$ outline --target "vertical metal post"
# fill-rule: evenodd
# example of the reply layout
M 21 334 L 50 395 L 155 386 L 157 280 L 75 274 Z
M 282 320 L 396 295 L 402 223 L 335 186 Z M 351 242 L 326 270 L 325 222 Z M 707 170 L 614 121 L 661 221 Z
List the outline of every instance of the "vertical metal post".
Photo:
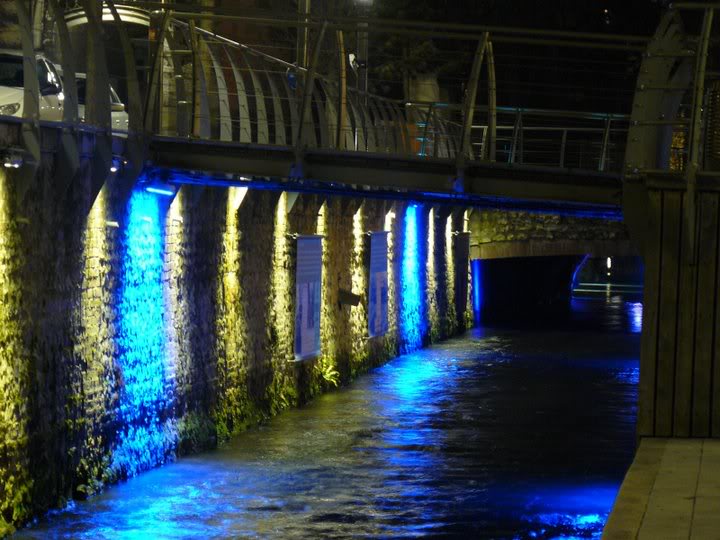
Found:
M 516 109 L 516 113 L 514 122 L 513 133 L 511 148 L 510 154 L 508 158 L 508 163 L 515 163 L 519 140 L 521 137 L 520 131 L 522 130 L 522 114 L 521 109 Z
M 308 67 L 308 51 L 309 27 L 305 26 L 306 27 L 298 27 L 297 31 L 296 52 L 296 64 L 300 67 Z M 311 0 L 298 0 L 298 22 L 308 22 L 311 9 Z
M 49 4 L 53 12 L 58 31 L 59 42 L 62 58 L 63 74 L 63 90 L 65 97 L 63 108 L 63 122 L 74 124 L 78 122 L 78 100 L 76 76 L 75 61 L 69 31 L 64 16 L 64 9 L 60 8 L 58 0 L 50 0 Z
M 358 88 L 363 94 L 363 103 L 367 104 L 368 78 L 368 67 L 369 45 L 369 35 L 367 31 L 358 30 L 358 53 L 363 66 L 359 68 L 358 79 Z M 363 22 L 358 23 L 358 28 L 367 28 L 368 24 L 369 23 Z
M 710 7 L 705 10 L 699 46 L 697 52 L 694 79 L 693 105 L 690 129 L 689 157 L 685 175 L 687 184 L 687 192 L 685 198 L 685 209 L 686 223 L 684 228 L 687 236 L 689 261 L 694 264 L 697 256 L 695 232 L 696 207 L 697 203 L 696 196 L 697 171 L 700 166 L 699 162 L 701 141 L 700 141 L 702 125 L 702 109 L 705 91 L 705 77 L 708 46 L 711 32 L 714 13 L 714 8 Z
M 129 130 L 135 133 L 139 133 L 142 129 L 142 108 L 139 82 L 137 76 L 137 70 L 134 53 L 126 27 L 120 17 L 113 0 L 105 0 L 112 14 L 117 27 L 123 52 L 126 74 L 126 82 L 128 101 Z
M 436 158 L 438 157 L 440 142 L 438 135 L 438 123 L 437 110 L 432 108 L 433 130 L 433 157 Z
M 160 77 L 162 68 L 162 57 L 164 46 L 165 36 L 172 12 L 168 10 L 164 12 L 163 18 L 160 25 L 159 30 L 156 35 L 157 43 L 152 53 L 150 64 L 150 78 L 145 103 L 143 110 L 143 124 L 146 131 L 152 133 L 157 123 L 155 115 L 156 109 L 158 109 Z
M 21 0 L 16 0 L 16 4 L 23 55 L 23 74 L 24 92 L 23 117 L 32 121 L 22 125 L 22 137 L 25 148 L 32 156 L 34 160 L 38 165 L 41 157 L 39 121 L 40 107 L 39 103 L 40 95 L 37 73 L 37 66 L 32 37 L 32 28 L 29 15 L 26 10 L 25 2 Z
M 464 106 L 463 125 L 460 144 L 461 144 L 459 155 L 473 160 L 473 155 L 470 140 L 471 131 L 474 114 L 478 83 L 483 60 L 488 41 L 488 34 L 486 31 L 477 46 L 466 93 Z
M 523 164 L 524 162 L 524 137 L 523 114 L 522 109 L 520 109 L 518 116 L 518 123 L 519 121 L 518 130 L 518 148 L 519 150 L 516 159 L 518 163 Z
M 606 120 L 601 149 L 601 154 L 599 159 L 598 170 L 604 172 L 606 164 L 606 159 L 608 147 L 611 124 L 611 119 L 609 116 Z
M 109 80 L 103 35 L 102 22 L 102 2 L 97 0 L 81 0 L 88 21 L 87 28 L 87 71 L 85 117 L 85 122 L 101 128 L 109 133 L 111 129 L 111 107 L 110 103 Z
M 428 111 L 426 116 L 425 125 L 423 130 L 420 155 L 425 158 L 426 152 L 427 138 L 432 115 L 433 113 L 434 103 L 431 103 L 428 108 Z
M 480 160 L 486 160 L 488 148 L 488 143 L 487 139 L 488 135 L 488 126 L 484 126 L 482 130 L 482 139 L 480 155 Z
M 567 129 L 563 129 L 562 134 L 560 152 L 559 167 L 564 169 L 565 163 L 565 157 L 567 138 Z
M 487 149 L 487 159 L 491 162 L 495 162 L 496 158 L 497 122 L 497 107 L 496 84 L 496 77 L 494 56 L 492 43 L 488 38 L 488 42 L 486 51 L 488 67 L 488 127 L 489 145 Z
M 303 88 L 303 95 L 300 104 L 299 119 L 297 131 L 295 138 L 295 160 L 296 174 L 301 171 L 296 170 L 302 166 L 302 151 L 304 143 L 304 134 L 308 123 L 312 129 L 311 104 L 317 70 L 317 65 L 322 44 L 327 27 L 327 21 L 324 21 L 314 48 L 310 65 L 306 73 Z
M 339 88 L 338 99 L 338 117 L 336 126 L 337 130 L 336 135 L 336 148 L 340 150 L 345 150 L 345 130 L 349 128 L 345 124 L 347 116 L 347 97 L 346 62 L 343 30 L 337 30 L 336 34 L 339 52 L 339 71 L 338 75 L 339 79 L 338 84 Z

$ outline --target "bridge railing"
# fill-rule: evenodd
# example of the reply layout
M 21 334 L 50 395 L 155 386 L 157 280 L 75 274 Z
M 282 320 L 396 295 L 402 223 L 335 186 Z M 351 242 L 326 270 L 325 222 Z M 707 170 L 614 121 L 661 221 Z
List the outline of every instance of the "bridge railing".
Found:
M 501 107 L 496 108 L 497 125 L 495 160 L 500 163 L 519 164 L 576 169 L 618 172 L 622 169 L 625 143 L 629 124 L 629 117 L 625 115 L 553 110 Z M 473 123 L 471 139 L 474 153 L 479 156 L 487 156 L 489 141 L 487 120 Z M 487 113 L 487 107 L 479 107 L 476 117 Z
M 160 91 L 157 100 L 158 115 L 156 129 L 159 135 L 231 142 L 303 147 L 446 158 L 454 158 L 459 148 L 460 129 L 436 111 L 407 106 L 402 102 L 360 91 L 350 86 L 343 77 L 332 78 L 323 73 L 317 74 L 310 83 L 308 70 L 178 20 L 172 20 L 166 33 L 161 62 L 157 65 Z M 310 84 L 309 121 L 301 121 L 304 84 Z
M 125 136 L 135 135 L 293 148 L 298 156 L 307 149 L 370 153 L 433 160 L 478 161 L 615 172 L 621 170 L 628 125 L 626 116 L 497 106 L 495 92 L 496 84 L 492 41 L 503 38 L 486 31 L 435 33 L 431 30 L 387 27 L 387 36 L 394 31 L 446 39 L 472 41 L 472 47 L 463 49 L 463 62 L 473 63 L 466 81 L 452 80 L 465 91 L 462 104 L 429 102 L 413 103 L 384 97 L 361 90 L 342 39 L 343 32 L 359 31 L 357 26 L 345 27 L 342 19 L 330 24 L 334 31 L 325 32 L 328 22 L 313 21 L 310 49 L 321 53 L 302 67 L 286 60 L 293 55 L 286 50 L 274 55 L 267 52 L 272 47 L 245 44 L 200 27 L 208 16 L 192 12 L 148 11 L 144 2 L 106 2 L 100 15 L 86 17 L 83 1 L 67 0 L 57 8 L 57 43 L 61 43 L 60 20 L 77 33 L 85 27 L 98 45 L 105 34 L 105 49 L 117 60 L 121 55 L 117 44 L 107 43 L 107 35 L 100 27 L 112 23 L 136 50 L 124 53 L 125 69 L 99 70 L 90 68 L 100 62 L 89 53 L 99 47 L 87 47 L 87 78 L 99 77 L 100 84 L 87 85 L 89 92 L 105 86 L 110 78 L 118 86 L 126 86 L 129 122 Z M 567 39 L 578 37 L 561 34 L 561 41 L 527 38 L 546 46 L 575 46 Z M 106 129 L 110 109 L 95 107 L 92 116 Z M 487 67 L 487 90 L 481 100 L 478 82 L 483 64 Z M 272 20 L 268 24 L 300 25 L 299 21 Z M 131 76 L 141 72 L 133 97 Z M 146 54 L 148 63 L 132 64 L 133 53 L 136 60 Z M 516 44 L 515 29 L 504 40 Z M 134 24 L 133 35 L 120 30 Z M 147 30 L 148 39 L 137 37 Z M 123 130 L 112 124 L 115 133 Z

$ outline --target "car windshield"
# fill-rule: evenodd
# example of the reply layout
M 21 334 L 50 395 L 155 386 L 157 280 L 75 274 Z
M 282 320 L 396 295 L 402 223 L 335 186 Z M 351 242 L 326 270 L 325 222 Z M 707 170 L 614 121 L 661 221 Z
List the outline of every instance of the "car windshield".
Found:
M 81 78 L 77 78 L 76 81 L 77 86 L 78 104 L 83 105 L 85 104 L 86 94 L 86 80 Z
M 78 104 L 85 105 L 86 99 L 86 78 L 76 78 L 78 98 Z M 122 104 L 122 103 L 112 87 L 111 86 L 110 93 L 111 103 L 116 104 Z
M 24 87 L 23 64 L 23 58 L 18 56 L 0 55 L 0 86 L 19 87 Z

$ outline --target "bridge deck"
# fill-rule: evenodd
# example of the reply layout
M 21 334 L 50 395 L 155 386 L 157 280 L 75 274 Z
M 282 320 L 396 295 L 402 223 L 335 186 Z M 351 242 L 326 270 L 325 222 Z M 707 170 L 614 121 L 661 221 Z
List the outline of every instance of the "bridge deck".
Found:
M 642 440 L 634 461 L 626 476 L 603 534 L 603 539 L 692 539 L 720 539 L 720 440 L 700 439 L 665 439 L 649 438 Z

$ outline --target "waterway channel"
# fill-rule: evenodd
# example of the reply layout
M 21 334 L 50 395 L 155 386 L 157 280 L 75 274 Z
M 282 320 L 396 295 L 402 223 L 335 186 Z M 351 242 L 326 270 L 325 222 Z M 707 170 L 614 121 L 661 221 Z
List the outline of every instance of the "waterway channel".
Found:
M 302 409 L 288 411 L 212 452 L 185 458 L 111 488 L 89 500 L 52 513 L 17 534 L 19 538 L 159 539 L 260 537 L 297 538 L 443 536 L 469 538 L 598 538 L 634 451 L 641 305 L 635 300 L 609 294 L 573 299 L 573 317 L 563 322 L 544 321 L 543 328 L 477 329 L 462 337 L 396 359 L 356 381 L 352 386 L 320 397 Z

